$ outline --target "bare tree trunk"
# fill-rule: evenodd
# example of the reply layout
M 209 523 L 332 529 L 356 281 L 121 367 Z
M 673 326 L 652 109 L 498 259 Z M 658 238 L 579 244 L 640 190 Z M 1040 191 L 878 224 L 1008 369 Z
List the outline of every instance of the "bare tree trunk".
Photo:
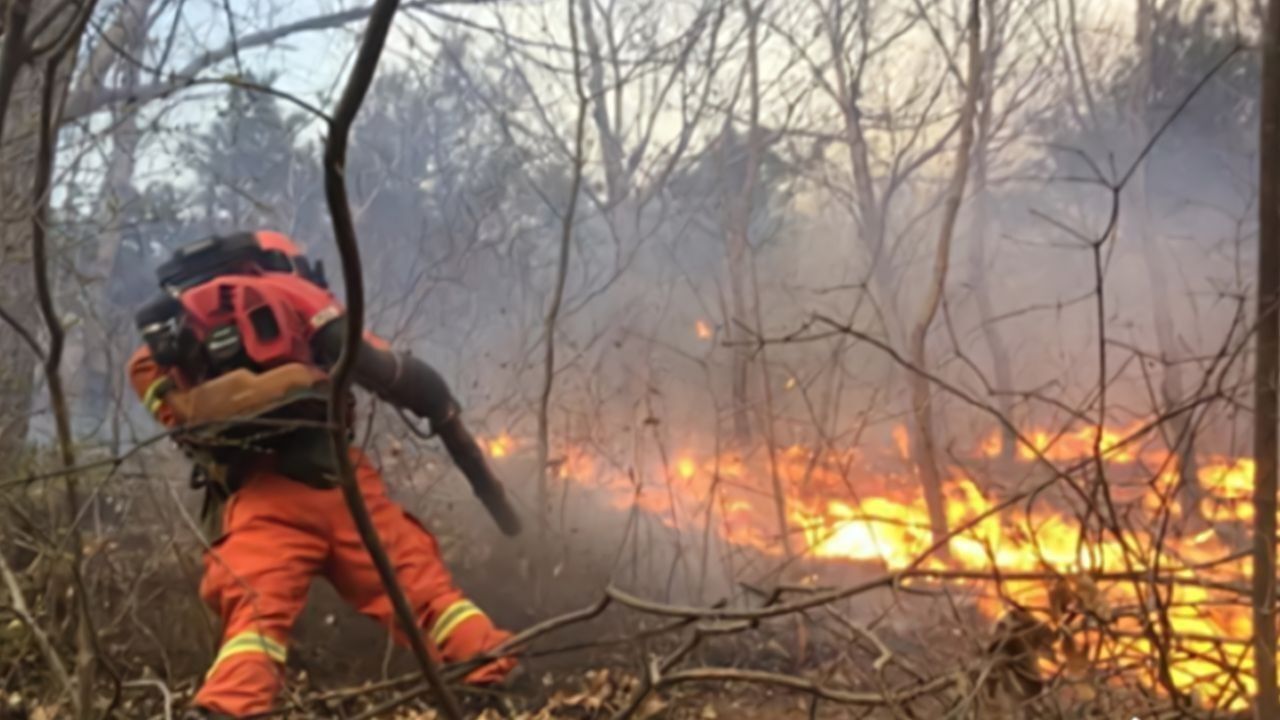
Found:
M 745 325 L 747 319 L 743 284 L 750 279 L 754 291 L 752 303 L 754 325 L 757 332 L 762 332 L 763 321 L 754 266 L 747 256 L 750 251 L 749 237 L 752 203 L 758 186 L 763 141 L 759 120 L 760 111 L 759 56 L 758 26 L 764 0 L 754 6 L 751 0 L 741 0 L 747 26 L 748 118 L 745 166 L 739 191 L 730 206 L 728 230 L 731 280 L 735 321 Z M 768 441 L 776 518 L 781 541 L 789 560 L 793 555 L 788 528 L 786 491 L 777 468 L 773 428 L 772 403 L 767 366 L 762 347 L 760 364 L 766 415 L 760 423 Z M 734 349 L 735 422 L 746 422 L 746 386 L 751 351 L 741 339 Z M 743 385 L 741 399 L 737 394 L 739 379 Z M 744 405 L 736 404 L 740 398 Z M 734 428 L 740 432 L 745 428 Z
M 4 19 L 3 52 L 0 56 L 0 307 L 28 333 L 34 330 L 38 317 L 31 299 L 33 291 L 30 264 L 30 225 L 24 212 L 36 154 L 36 131 L 39 109 L 39 75 L 24 64 L 27 60 L 23 37 L 30 11 L 30 3 L 18 0 L 8 4 Z M 6 323 L 0 326 L 0 355 L 7 359 L 0 371 L 0 460 L 7 465 L 17 461 L 27 437 L 36 363 L 36 358 L 18 331 Z
M 726 267 L 729 295 L 724 321 L 726 342 L 730 347 L 731 408 L 733 441 L 741 450 L 749 445 L 752 435 L 750 389 L 752 350 L 749 345 L 752 310 L 748 296 L 752 270 L 750 255 L 750 223 L 753 199 L 757 189 L 761 154 L 761 141 L 759 124 L 760 96 L 758 69 L 757 18 L 748 0 L 744 0 L 743 8 L 748 26 L 747 66 L 748 128 L 744 144 L 733 128 L 734 116 L 732 110 L 725 116 L 720 141 L 720 176 L 723 187 L 731 187 L 734 179 L 740 176 L 742 181 L 732 191 L 724 193 L 723 224 Z
M 756 138 L 748 137 L 746 169 L 742 187 L 728 198 L 725 222 L 726 267 L 729 287 L 729 305 L 725 325 L 725 339 L 730 346 L 731 360 L 731 406 L 733 439 L 738 448 L 745 448 L 751 440 L 749 378 L 751 354 L 745 329 L 748 325 L 747 284 L 750 270 L 748 265 L 750 204 L 755 182 L 758 161 L 753 143 Z M 740 150 L 728 119 L 721 139 L 722 165 L 722 176 L 727 182 L 734 173 L 729 170 L 742 167 L 735 157 Z
M 1133 179 L 1134 209 L 1139 217 L 1137 232 L 1141 235 L 1142 247 L 1151 293 L 1151 302 L 1157 345 L 1162 359 L 1159 406 L 1158 413 L 1165 414 L 1183 401 L 1183 379 L 1173 322 L 1166 261 L 1162 250 L 1147 225 L 1149 218 L 1146 189 L 1147 173 L 1145 169 L 1139 171 Z M 1179 413 L 1170 419 L 1164 433 L 1166 442 L 1177 458 L 1179 477 L 1178 497 L 1180 498 L 1184 517 L 1204 523 L 1201 506 L 1204 493 L 1199 483 L 1195 447 L 1194 431 L 1191 413 Z
M 1151 293 L 1151 303 L 1157 346 L 1163 360 L 1158 413 L 1164 414 L 1183 400 L 1182 368 L 1177 362 L 1178 354 L 1165 255 L 1150 227 L 1151 219 L 1148 190 L 1150 163 L 1144 163 L 1127 188 L 1131 207 L 1125 212 L 1130 234 L 1139 236 Z M 1130 124 L 1133 147 L 1140 147 L 1150 135 L 1147 119 L 1153 73 L 1156 22 L 1154 0 L 1139 0 L 1136 7 L 1135 38 L 1138 60 L 1135 86 L 1131 95 Z M 1204 494 L 1198 482 L 1191 414 L 1181 413 L 1171 419 L 1165 432 L 1166 442 L 1177 457 L 1179 474 L 1179 495 L 1185 517 L 1203 523 L 1200 505 Z
M 852 211 L 859 240 L 867 253 L 869 295 L 875 301 L 877 313 L 890 346 L 901 349 L 906 346 L 897 284 L 888 256 L 889 202 L 893 177 L 882 191 L 877 186 L 873 172 L 872 152 L 863 127 L 862 96 L 862 67 L 850 59 L 850 34 L 846 28 L 851 22 L 858 26 L 862 43 L 870 42 L 866 25 L 869 7 L 865 0 L 858 1 L 853 21 L 843 0 L 835 0 L 824 15 L 824 32 L 830 45 L 836 83 L 834 89 L 842 114 L 843 141 L 847 152 L 852 183 Z M 886 387 L 897 387 L 898 367 L 890 365 L 883 382 Z M 912 435 L 916 434 L 915 425 L 911 423 Z
M 743 449 L 749 443 L 751 430 L 748 387 L 752 350 L 747 343 L 748 310 L 745 283 L 752 282 L 751 317 L 757 333 L 762 333 L 764 323 L 760 300 L 759 282 L 749 240 L 753 203 L 758 187 L 763 151 L 763 139 L 760 124 L 761 94 L 759 75 L 759 32 L 760 18 L 767 1 L 742 0 L 741 4 L 747 28 L 746 64 L 748 101 L 748 123 L 745 152 L 745 166 L 739 164 L 735 158 L 727 160 L 722 168 L 742 168 L 742 181 L 737 193 L 730 197 L 726 215 L 726 245 L 731 299 L 728 337 L 736 343 L 732 349 L 732 396 L 735 439 Z M 766 350 L 761 346 L 758 361 L 763 412 L 759 424 L 767 447 L 775 515 L 781 545 L 787 560 L 780 582 L 797 570 L 794 566 L 795 554 L 790 533 L 787 489 L 778 464 L 778 445 L 775 430 L 774 406 Z M 807 625 L 798 619 L 796 626 L 794 661 L 801 665 L 807 653 Z M 727 119 L 724 139 L 725 153 L 738 153 Z M 729 181 L 737 172 L 722 176 L 722 181 Z
M 55 12 L 39 37 L 27 36 L 30 3 L 23 0 L 8 5 L 0 54 L 0 252 L 0 307 L 12 309 L 5 314 L 21 327 L 0 326 L 0 351 L 5 351 L 8 374 L 0 407 L 0 459 L 12 460 L 25 441 L 34 384 L 32 377 L 37 357 L 42 361 L 55 423 L 60 463 L 66 471 L 75 466 L 74 442 L 61 372 L 64 333 L 53 299 L 54 271 L 48 259 L 48 208 L 59 121 L 59 110 L 65 99 L 82 32 L 94 4 L 78 5 L 68 3 L 47 12 Z M 75 688 L 68 699 L 74 718 L 92 717 L 98 655 L 87 590 L 81 575 L 83 545 L 76 521 L 81 508 L 77 474 L 70 471 L 65 480 L 66 542 L 73 608 L 65 626 L 75 637 Z M 30 332 L 40 320 L 48 337 L 48 348 L 37 348 Z
M 538 476 L 537 491 L 539 538 L 538 556 L 543 559 L 551 517 L 549 452 L 550 448 L 549 412 L 555 377 L 555 338 L 562 305 L 569 266 L 574 224 L 583 175 L 586 116 L 594 98 L 595 105 L 603 102 L 603 96 L 589 97 L 582 81 L 582 61 L 578 43 L 578 23 L 571 0 L 567 4 L 573 47 L 573 68 L 578 107 L 574 134 L 572 178 L 566 207 L 561 224 L 561 232 L 557 271 L 544 325 L 544 349 L 543 380 L 538 409 Z M 545 563 L 539 563 L 538 589 L 540 594 L 542 587 L 542 573 Z
M 64 51 L 55 54 L 45 63 L 38 129 L 38 146 L 29 214 L 31 227 L 32 261 L 34 294 L 49 337 L 44 363 L 45 378 L 55 422 L 57 441 L 62 468 L 68 472 L 66 479 L 67 523 L 75 598 L 76 670 L 76 692 L 72 702 L 76 718 L 93 717 L 92 699 L 95 688 L 96 663 L 95 638 L 86 587 L 80 573 L 84 561 L 82 536 L 76 523 L 81 507 L 78 473 L 73 470 L 76 462 L 69 404 L 64 388 L 61 365 L 65 334 L 53 297 L 54 272 L 47 248 L 49 195 L 51 190 L 58 122 L 56 107 L 62 97 L 55 95 L 55 88 L 66 88 L 69 71 L 62 69 L 63 60 L 75 54 Z
M 1280 0 L 1269 0 L 1267 7 L 1262 52 L 1262 102 L 1260 127 L 1259 222 L 1258 296 L 1257 301 L 1258 330 L 1255 365 L 1254 410 L 1254 455 L 1256 466 L 1254 494 L 1253 590 L 1254 652 L 1258 691 L 1254 711 L 1257 720 L 1271 720 L 1280 716 L 1280 699 L 1277 695 L 1276 658 L 1277 647 L 1276 600 L 1277 424 L 1279 420 L 1277 391 L 1280 380 L 1280 323 L 1277 316 L 1277 305 L 1280 301 Z
M 615 123 L 621 121 L 619 117 L 610 118 L 604 77 L 605 61 L 599 39 L 594 26 L 593 3 L 597 0 L 580 0 L 579 5 L 582 18 L 582 34 L 588 61 L 588 88 L 593 99 L 591 114 L 593 122 L 601 144 L 601 152 L 606 174 L 606 205 L 611 208 L 629 194 L 629 178 L 624 169 L 622 141 L 615 127 Z
M 1004 417 L 1012 421 L 1013 401 L 1008 393 L 1014 387 L 1011 357 L 1003 333 L 996 323 L 994 310 L 991 298 L 986 247 L 992 225 L 990 218 L 986 185 L 987 177 L 986 160 L 981 152 L 975 161 L 973 227 L 969 258 L 971 279 L 983 337 L 992 360 L 993 388 L 1000 393 L 994 399 L 996 407 Z M 1000 459 L 1007 462 L 1015 458 L 1017 440 L 1012 428 L 1001 425 Z
M 79 361 L 69 352 L 70 366 L 77 369 L 72 384 L 82 399 L 82 413 L 95 425 L 105 420 L 107 398 L 112 397 L 122 373 L 110 364 L 113 353 L 105 351 L 117 335 L 119 313 L 113 312 L 109 294 L 119 252 L 130 217 L 135 217 L 140 198 L 134 186 L 134 173 L 138 148 L 141 137 L 136 107 L 122 107 L 115 113 L 110 154 L 103 183 L 101 216 L 105 219 L 89 269 L 89 276 L 98 282 L 87 293 L 87 311 L 74 337 L 79 340 Z M 130 0 L 120 6 L 113 33 L 119 36 L 112 41 L 134 58 L 142 58 L 146 39 L 146 24 L 153 0 Z M 115 62 L 120 88 L 134 88 L 139 82 L 139 67 L 134 61 Z M 100 86 L 106 77 L 91 77 L 87 74 L 82 80 Z M 118 53 L 113 51 L 112 58 L 118 58 Z
M 66 536 L 74 613 L 68 624 L 75 637 L 75 691 L 70 698 L 73 714 L 78 720 L 95 715 L 93 704 L 97 669 L 102 658 L 98 649 L 87 586 L 83 579 L 84 545 L 77 521 L 81 508 L 80 491 L 69 405 L 63 382 L 62 367 L 65 333 L 54 298 L 55 272 L 49 251 L 49 209 L 60 115 L 83 31 L 95 4 L 91 1 L 82 6 L 68 4 L 58 9 L 52 25 L 58 29 L 46 38 L 22 37 L 23 29 L 9 27 L 7 40 L 24 41 L 27 48 L 34 48 L 44 38 L 43 50 L 26 58 L 38 96 L 38 113 L 31 130 L 35 151 L 26 168 L 31 171 L 25 206 L 20 203 L 18 217 L 27 223 L 30 242 L 30 277 L 27 285 L 32 291 L 26 301 L 37 306 L 49 341 L 41 356 L 56 432 L 58 455 L 65 477 Z
M 982 79 L 980 0 L 971 0 L 967 26 L 968 42 L 968 75 L 966 92 L 960 120 L 960 139 L 943 215 L 931 282 L 926 300 L 921 308 L 911 332 L 910 356 L 914 365 L 921 370 L 926 369 L 928 361 L 926 341 L 929 328 L 940 306 L 946 283 L 953 235 L 966 184 L 974 139 L 974 121 Z M 909 375 L 914 415 L 918 431 L 917 468 L 929 511 L 931 527 L 936 542 L 947 534 L 947 517 L 941 477 L 934 446 L 933 413 L 929 381 L 918 372 Z
M 997 325 L 991 299 L 987 254 L 988 239 L 995 236 L 989 209 L 988 169 L 994 107 L 994 82 L 982 83 L 981 107 L 977 119 L 977 135 L 973 161 L 974 165 L 969 266 L 969 275 L 978 311 L 981 331 L 991 357 L 994 387 L 998 391 L 1004 391 L 995 397 L 995 405 L 1004 417 L 1012 421 L 1012 398 L 1008 393 L 1013 387 L 1012 361 L 1002 331 Z M 1017 440 L 1012 428 L 1001 425 L 1001 446 L 1000 459 L 1006 463 L 1015 458 Z M 986 57 L 988 66 L 993 68 L 997 47 L 989 47 Z M 995 24 L 994 12 L 988 11 L 988 24 Z M 989 3 L 989 10 L 995 3 Z M 992 34 L 991 42 L 996 43 Z
M 41 323 L 34 299 L 29 206 L 30 184 L 34 176 L 39 140 L 39 121 L 42 78 L 40 71 L 53 41 L 62 40 L 79 44 L 79 37 L 67 37 L 89 3 L 66 3 L 42 26 L 39 38 L 21 38 L 28 12 L 41 13 L 55 7 L 40 3 L 10 2 L 5 7 L 3 43 L 8 47 L 12 39 L 12 46 L 0 63 L 0 120 L 0 308 L 29 335 Z M 12 462 L 22 451 L 28 434 L 36 374 L 37 359 L 22 336 L 7 321 L 0 324 L 0 355 L 6 359 L 0 370 L 0 459 Z M 60 64 L 52 93 L 60 108 L 65 107 L 74 57 Z M 46 50 L 45 57 L 29 57 L 32 46 Z

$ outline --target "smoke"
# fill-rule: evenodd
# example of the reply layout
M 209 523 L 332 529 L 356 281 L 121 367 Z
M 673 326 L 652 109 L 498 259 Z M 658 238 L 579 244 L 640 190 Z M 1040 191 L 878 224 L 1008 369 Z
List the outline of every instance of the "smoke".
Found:
M 529 512 L 537 468 L 529 467 L 544 343 L 557 343 L 550 455 L 564 504 L 555 508 L 556 551 L 570 558 L 588 546 L 607 574 L 642 540 L 655 574 L 644 582 L 667 584 L 667 567 L 684 562 L 713 496 L 681 518 L 649 512 L 641 524 L 617 498 L 662 496 L 684 457 L 704 459 L 734 452 L 754 467 L 768 468 L 769 451 L 793 446 L 894 452 L 893 429 L 909 409 L 900 365 L 884 352 L 814 322 L 818 315 L 870 334 L 905 352 L 900 340 L 925 294 L 937 240 L 940 198 L 951 162 L 944 106 L 954 95 L 933 39 L 923 31 L 873 64 L 885 74 L 911 48 L 912 90 L 938 85 L 939 106 L 922 90 L 900 104 L 887 74 L 873 76 L 861 106 L 869 118 L 874 194 L 885 203 L 884 246 L 874 248 L 839 109 L 818 93 L 794 98 L 783 90 L 816 83 L 790 63 L 790 45 L 771 35 L 762 65 L 766 97 L 759 187 L 751 202 L 745 318 L 732 311 L 726 241 L 727 202 L 741 186 L 747 143 L 729 61 L 705 92 L 711 100 L 675 163 L 681 103 L 694 103 L 713 56 L 707 36 L 673 59 L 686 94 L 667 98 L 651 145 L 640 144 L 648 86 L 609 86 L 606 98 L 630 173 L 625 191 L 612 197 L 601 154 L 605 139 L 593 121 L 562 320 L 550 340 L 544 323 L 572 164 L 567 154 L 569 102 L 558 83 L 565 49 L 522 43 L 517 53 L 482 27 L 418 36 L 432 52 L 385 67 L 356 127 L 348 176 L 363 250 L 372 329 L 442 368 L 465 404 L 468 421 L 489 438 L 505 432 L 523 444 L 501 466 Z M 1165 363 L 1183 367 L 1182 394 L 1189 395 L 1233 328 L 1251 278 L 1252 172 L 1254 57 L 1237 57 L 1182 110 L 1178 105 L 1230 44 L 1199 15 L 1161 20 L 1155 86 L 1137 111 L 1128 95 L 1135 83 L 1130 52 L 1114 48 L 1099 62 L 1092 108 L 1051 66 L 1011 66 L 1035 91 L 994 90 L 985 187 L 970 182 L 952 254 L 943 310 L 931 328 L 929 371 L 983 404 L 1009 408 L 1018 424 L 1059 425 L 1097 415 L 1101 350 L 1106 352 L 1107 420 L 1122 423 L 1160 413 Z M 222 111 L 181 118 L 181 140 L 158 133 L 144 141 L 138 187 L 146 202 L 122 214 L 126 238 L 114 265 L 113 311 L 127 315 L 158 260 L 176 243 L 210 232 L 266 226 L 294 234 L 336 269 L 319 185 L 317 123 L 278 99 L 236 90 L 198 106 Z M 974 448 L 997 427 L 995 420 L 952 394 L 936 390 L 940 448 Z M 1112 233 L 1112 183 L 1124 174 L 1171 112 L 1179 114 L 1122 192 Z M 1221 453 L 1235 452 L 1236 421 L 1226 415 L 1201 440 Z M 749 346 L 746 396 L 734 398 L 732 340 Z M 629 42 L 673 43 L 685 29 L 658 23 Z M 397 419 L 378 414 L 375 435 L 409 443 Z M 446 469 L 419 465 L 404 472 L 421 484 L 437 480 Z M 894 175 L 932 143 L 941 148 L 910 175 Z M 750 421 L 749 438 L 736 437 L 732 421 L 740 401 Z M 1008 353 L 1010 386 L 994 378 L 998 352 Z M 935 115 L 913 139 L 910 122 L 926 110 Z M 120 332 L 115 356 L 123 359 L 135 339 Z M 87 222 L 67 233 L 88 242 L 96 228 Z M 609 477 L 605 490 L 564 482 Z M 1163 267 L 1164 291 L 1153 288 L 1152 263 Z M 711 573 L 727 583 L 734 571 L 720 565 Z M 533 20 L 516 24 L 521 33 L 541 32 Z M 1162 316 L 1172 329 L 1171 340 L 1156 332 Z M 912 483 L 909 465 L 898 459 L 903 484 Z M 750 481 L 768 492 L 768 472 Z M 998 327 L 1002 350 L 984 330 Z M 804 25 L 805 15 L 775 19 Z

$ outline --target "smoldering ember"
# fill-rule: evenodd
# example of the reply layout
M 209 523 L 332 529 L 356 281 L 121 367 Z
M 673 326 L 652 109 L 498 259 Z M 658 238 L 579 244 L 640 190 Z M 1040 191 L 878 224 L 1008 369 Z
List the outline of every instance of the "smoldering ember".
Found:
M 1277 719 L 1277 468 L 1280 399 L 1280 1 L 1128 0 L 2 0 L 0 25 L 0 720 L 304 718 L 456 720 Z

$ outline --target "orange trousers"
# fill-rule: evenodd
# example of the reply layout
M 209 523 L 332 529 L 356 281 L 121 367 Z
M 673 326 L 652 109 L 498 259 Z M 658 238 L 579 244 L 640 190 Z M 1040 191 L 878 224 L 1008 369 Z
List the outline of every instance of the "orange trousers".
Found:
M 238 717 L 270 710 L 283 683 L 283 669 L 291 627 L 304 605 L 310 584 L 317 575 L 324 575 L 350 605 L 388 627 L 402 644 L 405 640 L 372 560 L 364 546 L 339 489 L 319 490 L 277 474 L 261 473 L 246 481 L 224 506 L 223 534 L 205 555 L 200 595 L 223 619 L 223 637 L 220 650 L 194 701 L 197 706 Z M 376 528 L 420 625 L 437 657 L 449 662 L 465 660 L 496 647 L 511 635 L 499 629 L 453 585 L 433 535 L 387 496 L 381 476 L 361 453 L 353 452 L 358 482 Z M 475 670 L 466 680 L 480 684 L 500 681 L 515 665 L 514 659 L 503 658 Z

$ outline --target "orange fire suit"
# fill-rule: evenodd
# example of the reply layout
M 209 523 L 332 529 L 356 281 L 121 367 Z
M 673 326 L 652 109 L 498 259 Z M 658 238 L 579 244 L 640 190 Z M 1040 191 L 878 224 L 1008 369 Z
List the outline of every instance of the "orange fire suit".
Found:
M 270 710 L 281 687 L 290 629 L 304 605 L 310 583 L 318 575 L 325 575 L 348 603 L 391 629 L 400 643 L 405 642 L 376 569 L 349 514 L 340 489 L 317 489 L 275 472 L 265 462 L 252 466 L 222 509 L 222 534 L 205 554 L 200 596 L 223 619 L 223 635 L 220 649 L 194 702 L 200 707 L 237 717 Z M 358 482 L 373 521 L 421 627 L 438 659 L 459 662 L 496 648 L 511 635 L 499 628 L 454 586 L 433 534 L 387 496 L 383 479 L 363 453 L 350 450 Z M 143 345 L 129 360 L 131 385 L 160 422 L 170 428 L 177 424 L 174 413 L 154 391 L 166 375 Z M 500 681 L 515 665 L 514 659 L 502 658 L 473 671 L 467 682 L 482 684 Z

